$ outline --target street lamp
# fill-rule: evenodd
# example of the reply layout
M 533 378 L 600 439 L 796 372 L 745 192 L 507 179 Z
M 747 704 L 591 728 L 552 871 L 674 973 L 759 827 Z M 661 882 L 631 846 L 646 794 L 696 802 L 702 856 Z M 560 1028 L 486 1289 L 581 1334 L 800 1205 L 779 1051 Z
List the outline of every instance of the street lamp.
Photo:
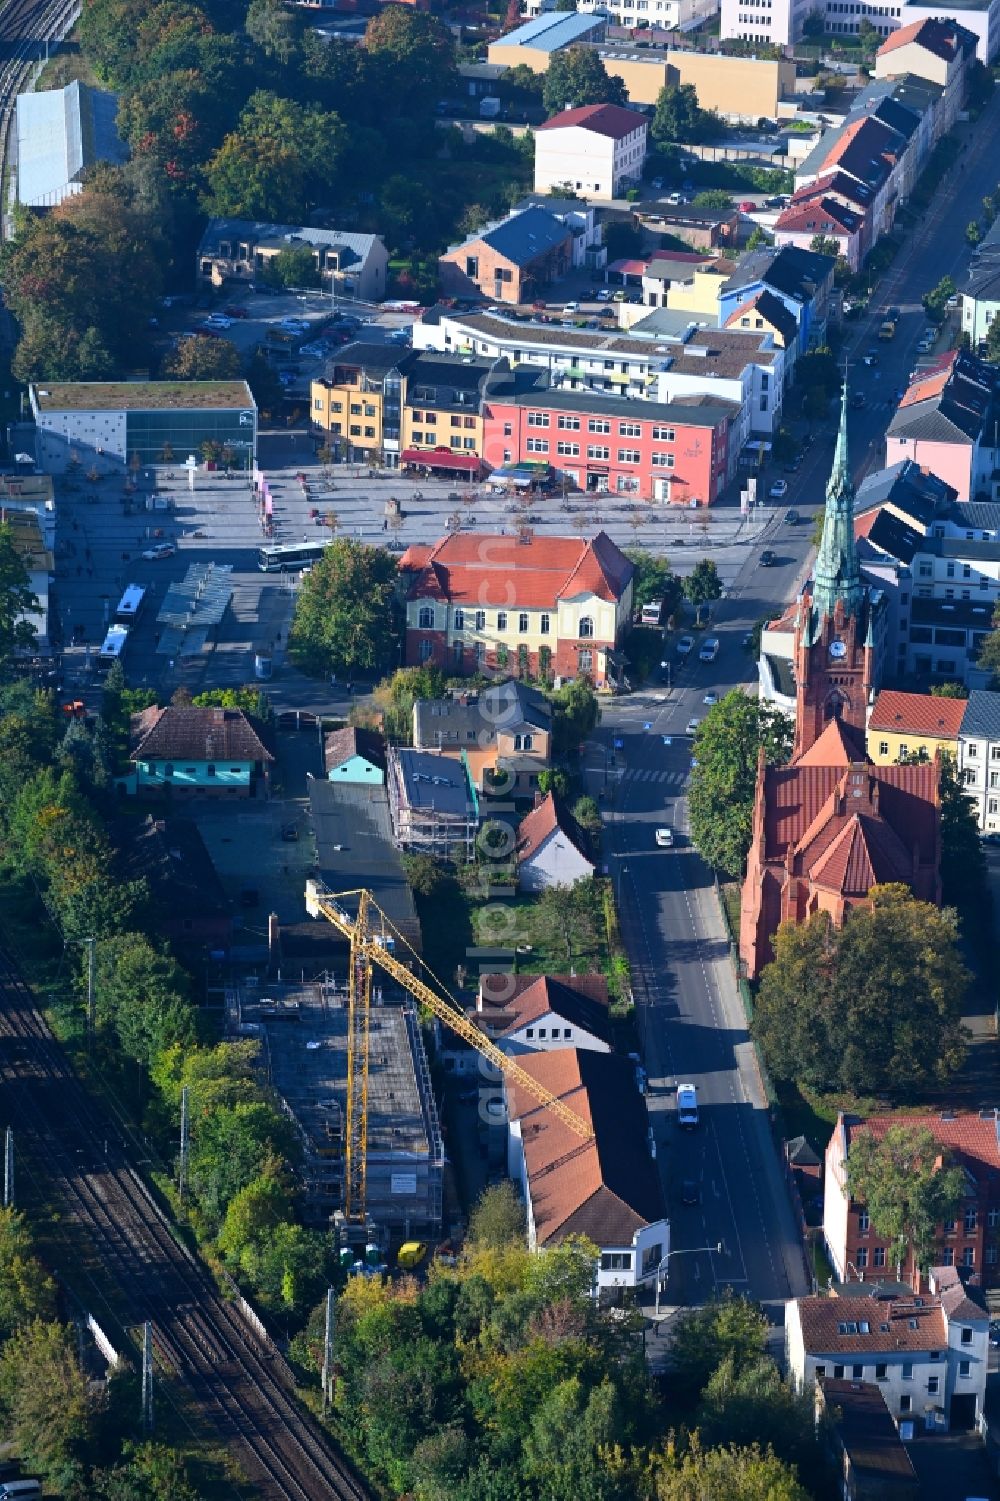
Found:
M 695 1248 L 680 1248 L 669 1251 L 659 1262 L 656 1270 L 655 1301 L 654 1318 L 659 1318 L 661 1283 L 666 1278 L 661 1278 L 662 1270 L 673 1256 L 684 1254 L 695 1254 L 708 1253 L 723 1254 L 724 1246 L 721 1241 L 715 1245 Z

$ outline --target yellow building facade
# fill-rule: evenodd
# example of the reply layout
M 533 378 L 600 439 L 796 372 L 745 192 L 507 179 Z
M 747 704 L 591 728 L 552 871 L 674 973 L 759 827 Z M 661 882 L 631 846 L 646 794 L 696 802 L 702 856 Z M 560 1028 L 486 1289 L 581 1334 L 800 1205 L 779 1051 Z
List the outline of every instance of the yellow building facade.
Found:
M 957 760 L 958 737 L 967 701 L 884 689 L 878 695 L 872 709 L 866 732 L 866 747 L 869 758 L 876 764 L 897 764 L 913 757 L 932 760 L 939 751 Z

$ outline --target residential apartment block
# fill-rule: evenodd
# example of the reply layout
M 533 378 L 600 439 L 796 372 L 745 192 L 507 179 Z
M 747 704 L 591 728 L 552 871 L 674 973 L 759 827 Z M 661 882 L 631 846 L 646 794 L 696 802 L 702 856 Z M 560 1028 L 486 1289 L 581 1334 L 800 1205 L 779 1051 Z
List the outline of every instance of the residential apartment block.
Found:
M 967 98 L 970 73 L 976 58 L 978 37 L 966 24 L 959 24 L 955 19 L 938 15 L 927 15 L 920 19 L 914 19 L 888 36 L 879 49 L 876 59 L 875 79 L 884 79 L 911 75 L 938 85 L 942 92 L 939 113 L 938 134 L 943 134 L 955 124 Z M 965 22 L 965 7 L 961 14 Z
M 886 433 L 886 467 L 908 458 L 955 489 L 959 501 L 998 498 L 1000 489 L 994 477 L 1000 466 L 1000 398 L 997 391 L 997 367 L 967 353 L 952 350 L 917 368 Z
M 939 1115 L 876 1116 L 865 1119 L 841 1113 L 826 1149 L 823 1236 L 829 1258 L 838 1280 L 896 1277 L 891 1243 L 873 1229 L 866 1206 L 849 1195 L 846 1171 L 852 1144 L 862 1133 L 881 1139 L 892 1126 L 929 1130 L 941 1148 L 963 1169 L 967 1184 L 965 1198 L 954 1218 L 937 1227 L 936 1264 L 959 1269 L 967 1285 L 988 1287 L 998 1284 L 997 1232 L 1000 1228 L 1000 1117 L 991 1109 L 977 1114 L 946 1112 Z M 901 1270 L 904 1282 L 918 1287 L 919 1274 L 910 1252 Z
M 869 759 L 876 765 L 899 764 L 913 757 L 933 761 L 938 754 L 949 755 L 957 766 L 959 735 L 966 708 L 966 700 L 939 697 L 929 694 L 882 689 L 877 696 L 871 710 L 866 733 L 866 748 Z
M 689 397 L 689 403 L 638 402 L 602 394 L 588 395 L 553 387 L 547 374 L 540 372 L 524 390 L 515 375 L 491 381 L 487 412 L 486 458 L 493 468 L 546 461 L 555 471 L 556 481 L 589 493 L 626 495 L 690 507 L 710 506 L 720 495 L 731 471 L 730 441 L 739 416 L 739 407 L 721 400 Z
M 525 534 L 521 536 L 455 533 L 430 546 L 412 545 L 399 561 L 405 584 L 405 661 L 408 666 L 430 661 L 455 674 L 509 670 L 516 675 L 563 681 L 586 675 L 598 688 L 609 688 L 619 680 L 624 665 L 618 651 L 631 620 L 633 565 L 603 531 L 591 540 Z
M 644 114 L 615 105 L 588 105 L 563 111 L 543 122 L 535 131 L 534 191 L 543 193 L 565 189 L 588 198 L 612 199 L 621 195 L 627 187 L 641 180 L 647 148 L 648 121 Z
M 1000 693 L 986 690 L 974 690 L 966 703 L 958 737 L 958 769 L 965 791 L 975 805 L 980 831 L 987 832 L 1000 832 Z
M 795 344 L 799 354 L 825 343 L 827 326 L 830 317 L 835 258 L 791 245 L 768 247 L 748 252 L 741 256 L 736 269 L 721 286 L 719 296 L 719 323 L 727 327 L 732 327 L 732 317 L 765 290 L 771 292 L 795 318 L 798 332 Z M 668 298 L 668 306 L 676 306 L 672 288 Z
M 463 298 L 482 296 L 493 301 L 517 305 L 533 298 L 568 271 L 573 264 L 574 233 L 564 221 L 542 207 L 532 206 L 473 232 L 462 242 L 449 248 L 438 260 L 439 283 L 444 296 Z
M 962 332 L 968 335 L 974 350 L 986 339 L 992 322 L 1000 312 L 1000 218 L 992 224 L 980 244 L 974 248 L 965 281 L 961 286 L 962 316 Z
M 510 679 L 493 684 L 482 691 L 456 692 L 444 699 L 414 701 L 413 712 L 413 746 L 419 750 L 433 750 L 466 762 L 478 791 L 499 797 L 532 798 L 537 790 L 540 773 L 552 763 L 552 707 L 547 697 L 526 683 Z
M 930 1272 L 930 1291 L 915 1295 L 907 1287 L 851 1282 L 833 1295 L 794 1299 L 785 1306 L 785 1347 L 789 1376 L 799 1391 L 813 1392 L 816 1382 L 825 1378 L 873 1383 L 881 1392 L 890 1414 L 898 1422 L 909 1417 L 919 1419 L 927 1432 L 976 1427 L 983 1413 L 988 1363 L 988 1316 L 985 1306 L 965 1289 L 953 1268 L 939 1267 Z
M 340 297 L 378 301 L 385 297 L 389 254 L 380 236 L 349 231 L 223 218 L 209 219 L 196 252 L 196 285 L 219 287 L 231 280 L 251 282 L 274 256 L 286 250 L 311 247 L 322 285 Z
M 883 5 L 874 0 L 825 0 L 819 8 L 825 14 L 825 32 L 835 36 L 857 36 L 865 21 L 887 39 L 903 31 L 908 32 L 904 48 L 926 23 L 941 25 L 942 13 L 939 6 L 914 2 Z M 785 45 L 801 40 L 804 20 L 817 7 L 802 0 L 773 0 L 769 6 L 765 0 L 721 0 L 720 36 Z M 975 36 L 976 54 L 981 62 L 989 64 L 1000 48 L 1000 0 L 966 0 L 959 6 L 952 6 L 948 13 L 959 12 L 963 29 Z M 909 68 L 915 58 L 912 50 L 904 55 L 903 64 Z

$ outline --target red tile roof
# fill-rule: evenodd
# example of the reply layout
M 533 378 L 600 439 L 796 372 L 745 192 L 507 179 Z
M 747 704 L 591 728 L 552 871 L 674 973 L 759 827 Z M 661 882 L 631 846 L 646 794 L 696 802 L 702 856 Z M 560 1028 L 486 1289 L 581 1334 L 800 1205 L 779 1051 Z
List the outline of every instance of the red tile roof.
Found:
M 518 828 L 515 855 L 519 863 L 534 856 L 551 834 L 559 828 L 584 857 L 588 858 L 581 832 L 567 812 L 557 806 L 554 796 L 550 791 L 522 820 Z
M 520 976 L 498 975 L 483 977 L 481 982 L 480 1005 L 473 1017 L 495 1038 L 507 1037 L 524 1027 L 551 1013 L 610 1045 L 612 1041 L 607 983 L 603 976 Z M 490 990 L 498 997 L 491 1000 Z M 487 986 L 488 979 L 497 983 Z
M 830 720 L 811 747 L 799 756 L 794 764 L 798 766 L 833 766 L 845 768 L 853 762 L 865 759 L 864 735 L 839 717 Z
M 926 1294 L 922 1299 L 881 1297 L 873 1293 L 866 1296 L 816 1296 L 797 1299 L 797 1306 L 806 1353 L 814 1356 L 825 1354 L 871 1354 L 907 1351 L 918 1352 L 948 1348 L 947 1324 L 939 1298 Z
M 809 870 L 810 880 L 816 885 L 848 897 L 866 898 L 874 885 L 894 882 L 907 883 L 912 873 L 912 860 L 901 840 L 886 823 L 869 815 L 853 815 Z
M 640 113 L 615 105 L 589 105 L 562 111 L 535 128 L 539 131 L 570 127 L 580 127 L 610 138 L 621 139 L 641 128 L 647 129 L 647 121 Z
M 506 1085 L 511 1119 L 520 1121 L 530 1198 L 538 1245 L 556 1243 L 568 1234 L 585 1234 L 599 1246 L 629 1246 L 636 1231 L 665 1217 L 659 1175 L 648 1153 L 646 1108 L 635 1086 L 632 1064 L 621 1056 L 589 1050 L 561 1049 L 520 1056 L 519 1065 L 592 1126 L 593 1136 L 586 1142 L 513 1082 Z
M 957 351 L 950 351 L 937 357 L 932 365 L 924 368 L 910 384 L 899 404 L 901 409 L 940 396 L 946 388 L 950 379 Z
M 589 542 L 581 539 L 535 535 L 523 542 L 515 536 L 478 533 L 453 533 L 439 540 L 430 550 L 410 547 L 400 560 L 400 569 L 415 574 L 407 595 L 409 599 L 431 598 L 474 607 L 554 608 L 559 600 L 589 594 L 614 603 L 622 597 L 634 571 L 632 564 L 603 530 Z
M 916 42 L 934 55 L 946 61 L 951 61 L 959 49 L 959 42 L 954 23 L 938 17 L 929 17 L 900 28 L 889 36 L 878 49 L 877 57 L 882 57 L 912 42 Z
M 836 812 L 834 795 L 845 775 L 845 767 L 812 765 L 801 762 L 789 767 L 767 769 L 765 788 L 765 859 L 782 860 L 791 846 L 812 862 L 821 854 L 816 842 L 824 837 L 827 847 L 851 815 Z M 932 762 L 912 766 L 864 766 L 867 794 L 877 793 L 879 814 L 911 849 L 916 844 L 924 861 L 932 862 L 937 840 L 937 766 Z
M 1000 1145 L 998 1120 L 990 1113 L 983 1118 L 976 1114 L 958 1113 L 953 1115 L 929 1114 L 874 1116 L 864 1120 L 849 1116 L 844 1117 L 845 1146 L 848 1156 L 852 1137 L 866 1133 L 881 1139 L 892 1126 L 929 1130 L 938 1144 L 951 1150 L 957 1160 L 977 1178 L 1000 1171 Z
M 858 231 L 862 222 L 859 216 L 835 200 L 828 197 L 823 197 L 816 201 L 792 202 L 779 216 L 775 224 L 776 231 L 799 232 L 808 232 L 836 237 L 846 237 Z
M 876 698 L 869 722 L 869 729 L 896 732 L 910 732 L 942 739 L 957 740 L 967 705 L 967 700 L 942 698 L 933 695 L 892 690 L 881 690 Z
M 241 710 L 207 707 L 170 705 L 164 708 L 152 707 L 133 717 L 132 732 L 134 744 L 130 759 L 184 760 L 210 763 L 231 761 L 272 762 L 274 757 L 261 738 L 249 717 Z

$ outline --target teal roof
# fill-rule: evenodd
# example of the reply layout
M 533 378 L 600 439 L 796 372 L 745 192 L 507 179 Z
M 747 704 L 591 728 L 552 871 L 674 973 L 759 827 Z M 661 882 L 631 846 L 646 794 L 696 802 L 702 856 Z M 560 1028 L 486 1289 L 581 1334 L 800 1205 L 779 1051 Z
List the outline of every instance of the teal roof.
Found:
M 842 394 L 840 423 L 832 471 L 827 486 L 823 530 L 815 566 L 812 604 L 818 618 L 833 615 L 837 601 L 843 602 L 845 616 L 859 616 L 864 600 L 864 595 L 854 533 L 854 488 L 850 474 L 847 431 L 847 386 L 845 381 Z

